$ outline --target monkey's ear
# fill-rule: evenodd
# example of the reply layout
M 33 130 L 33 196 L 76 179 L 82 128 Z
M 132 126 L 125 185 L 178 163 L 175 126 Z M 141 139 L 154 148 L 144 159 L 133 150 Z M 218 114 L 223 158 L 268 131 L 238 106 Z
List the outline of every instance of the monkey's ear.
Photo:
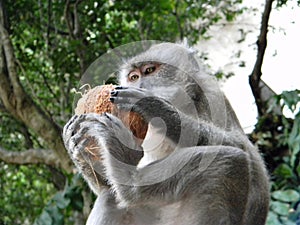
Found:
M 181 42 L 181 45 L 187 49 L 191 48 L 190 47 L 188 41 L 188 40 L 185 36 Z
M 188 50 L 189 53 L 193 55 L 196 55 L 198 52 L 199 51 L 195 49 L 189 45 L 188 40 L 185 36 L 182 41 L 176 43 L 178 44 L 182 47 L 183 47 Z

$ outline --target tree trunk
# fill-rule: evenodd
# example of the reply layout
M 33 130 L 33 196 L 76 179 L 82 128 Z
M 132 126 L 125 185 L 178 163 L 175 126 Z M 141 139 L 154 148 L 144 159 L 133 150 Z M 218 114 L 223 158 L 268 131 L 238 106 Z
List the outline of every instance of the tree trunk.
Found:
M 5 12 L 2 1 L 0 4 L 0 97 L 3 104 L 6 109 L 14 118 L 23 123 L 29 128 L 42 137 L 46 144 L 56 155 L 57 164 L 66 171 L 70 172 L 73 166 L 69 157 L 65 150 L 61 135 L 61 128 L 53 121 L 51 117 L 47 116 L 42 110 L 24 90 L 19 80 L 17 72 L 16 60 L 14 54 L 13 47 L 8 33 L 7 24 L 5 18 Z
M 267 111 L 268 110 L 268 106 L 266 100 L 262 95 L 262 89 L 263 85 L 261 81 L 262 72 L 261 70 L 264 56 L 267 45 L 267 41 L 268 23 L 270 15 L 272 8 L 272 4 L 274 0 L 266 0 L 264 11 L 262 17 L 260 32 L 257 42 L 257 56 L 255 64 L 252 72 L 250 76 L 249 75 L 249 80 L 250 86 L 254 96 L 259 116 L 260 116 L 264 115 Z

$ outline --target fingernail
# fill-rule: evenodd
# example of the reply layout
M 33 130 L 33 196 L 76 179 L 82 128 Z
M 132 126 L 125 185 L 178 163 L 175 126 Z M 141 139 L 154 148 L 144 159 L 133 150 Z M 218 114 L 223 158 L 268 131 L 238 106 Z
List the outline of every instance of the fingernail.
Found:
M 124 89 L 125 89 L 128 87 L 118 86 L 114 88 L 117 90 Z
M 111 91 L 110 95 L 113 96 L 117 96 L 118 92 L 119 91 Z

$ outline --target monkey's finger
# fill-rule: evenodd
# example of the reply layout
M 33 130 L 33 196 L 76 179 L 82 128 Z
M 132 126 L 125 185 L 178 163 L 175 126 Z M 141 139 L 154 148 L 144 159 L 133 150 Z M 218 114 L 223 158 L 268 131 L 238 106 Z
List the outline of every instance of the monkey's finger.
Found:
M 138 98 L 121 97 L 118 96 L 116 97 L 111 97 L 110 100 L 112 103 L 119 105 L 120 104 L 126 104 L 133 105 L 137 103 L 140 99 Z
M 65 143 L 67 144 L 67 143 L 72 136 L 74 136 L 74 135 L 77 131 L 79 129 L 78 116 L 73 116 L 65 126 L 64 125 L 63 132 L 63 138 Z
M 67 123 L 64 127 L 63 130 L 63 135 L 68 135 L 70 130 L 71 130 L 71 128 L 74 122 L 77 118 L 79 116 L 76 115 L 72 117 Z
M 116 90 L 127 89 L 129 87 L 121 86 L 116 86 L 115 88 Z
M 154 95 L 151 92 L 145 89 L 140 88 L 130 87 L 129 88 L 119 87 L 117 90 L 117 88 L 111 92 L 111 96 L 114 97 L 120 96 L 121 97 L 131 97 L 135 98 L 140 99 Z
M 79 119 L 80 119 L 80 122 L 85 122 L 90 121 L 88 122 L 96 123 L 101 121 L 101 118 L 102 114 L 93 113 L 89 113 L 87 114 L 82 114 Z
M 68 143 L 73 136 L 77 133 L 79 132 L 80 128 L 82 128 L 84 122 L 88 121 L 90 124 L 94 124 L 99 121 L 99 119 L 100 115 L 96 114 L 91 114 L 83 114 L 79 116 L 77 115 L 73 116 L 65 126 L 64 125 L 63 132 L 63 138 L 66 145 L 68 145 Z

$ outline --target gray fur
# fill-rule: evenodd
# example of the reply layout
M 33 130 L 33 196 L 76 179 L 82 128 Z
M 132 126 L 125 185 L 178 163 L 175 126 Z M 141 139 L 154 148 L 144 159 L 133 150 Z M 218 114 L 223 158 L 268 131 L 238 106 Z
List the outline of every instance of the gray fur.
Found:
M 99 115 L 89 114 L 73 117 L 65 127 L 63 137 L 70 156 L 98 197 L 87 223 L 95 225 L 208 225 L 264 225 L 268 210 L 269 194 L 268 177 L 262 160 L 257 150 L 249 141 L 243 132 L 232 108 L 213 78 L 207 75 L 191 50 L 178 44 L 163 43 L 153 46 L 145 52 L 131 59 L 121 67 L 120 80 L 122 87 L 117 89 L 113 101 L 120 109 L 138 112 L 150 125 L 143 144 L 139 146 L 131 132 L 115 116 L 108 114 Z M 127 82 L 127 75 L 131 70 L 148 62 L 157 62 L 162 64 L 152 75 L 143 76 L 135 83 Z M 94 140 L 99 148 L 98 153 L 102 157 L 102 161 L 93 160 L 84 150 L 90 140 Z M 108 183 L 109 188 L 103 186 L 104 180 Z M 158 146 L 151 146 L 158 142 Z

